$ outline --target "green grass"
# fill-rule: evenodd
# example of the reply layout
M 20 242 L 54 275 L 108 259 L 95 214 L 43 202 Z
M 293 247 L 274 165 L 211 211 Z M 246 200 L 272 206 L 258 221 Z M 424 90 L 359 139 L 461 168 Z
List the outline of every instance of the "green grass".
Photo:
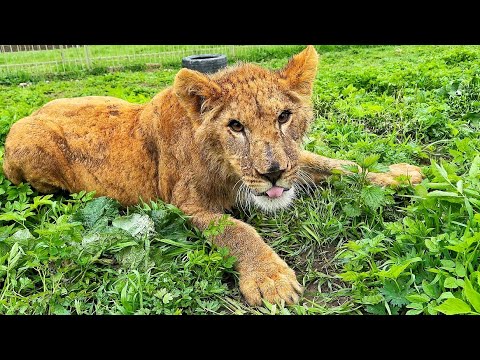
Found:
M 358 161 L 365 170 L 380 170 L 391 163 L 406 162 L 422 166 L 426 179 L 414 189 L 406 185 L 394 190 L 369 185 L 359 173 L 348 176 L 335 175 L 294 202 L 295 206 L 274 216 L 237 211 L 235 215 L 253 225 L 266 240 L 296 271 L 307 292 L 298 305 L 288 306 L 266 304 L 258 309 L 246 306 L 238 291 L 238 276 L 226 251 L 210 245 L 211 236 L 222 229 L 222 224 L 201 232 L 189 225 L 187 217 L 174 207 L 160 202 L 123 209 L 114 201 L 106 198 L 93 199 L 91 194 L 42 196 L 25 184 L 14 186 L 0 174 L 0 313 L 25 314 L 318 314 L 480 314 L 480 46 L 319 46 L 321 61 L 314 89 L 315 121 L 304 144 L 307 149 L 326 156 Z M 111 95 L 142 104 L 172 82 L 178 65 L 149 71 L 130 71 L 92 74 L 87 72 L 48 80 L 30 74 L 31 86 L 18 87 L 19 78 L 4 81 L 0 88 L 0 141 L 2 145 L 10 125 L 54 98 L 88 95 Z M 281 67 L 299 47 L 259 49 L 244 58 L 271 68 Z

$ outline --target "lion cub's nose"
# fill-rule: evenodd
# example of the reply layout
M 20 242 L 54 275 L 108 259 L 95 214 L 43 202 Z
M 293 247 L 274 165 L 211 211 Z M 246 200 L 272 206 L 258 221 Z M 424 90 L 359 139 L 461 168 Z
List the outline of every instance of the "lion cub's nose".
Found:
M 279 170 L 275 171 L 266 173 L 260 174 L 261 177 L 271 182 L 273 186 L 275 185 L 276 181 L 278 181 L 280 177 L 281 177 L 285 170 Z

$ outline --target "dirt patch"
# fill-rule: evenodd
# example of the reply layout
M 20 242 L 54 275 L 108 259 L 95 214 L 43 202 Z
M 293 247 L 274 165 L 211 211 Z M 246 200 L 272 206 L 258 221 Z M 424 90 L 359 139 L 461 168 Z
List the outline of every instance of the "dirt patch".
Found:
M 315 257 L 309 266 L 304 270 L 308 277 L 312 276 L 312 280 L 307 282 L 304 294 L 304 298 L 315 302 L 324 302 L 326 307 L 337 307 L 342 305 L 350 300 L 348 297 L 335 294 L 339 290 L 349 286 L 335 275 L 340 271 L 338 262 L 334 260 L 339 248 L 334 244 L 327 244 L 318 251 L 315 252 Z M 305 253 L 300 256 L 305 264 L 309 264 L 309 259 L 307 259 Z

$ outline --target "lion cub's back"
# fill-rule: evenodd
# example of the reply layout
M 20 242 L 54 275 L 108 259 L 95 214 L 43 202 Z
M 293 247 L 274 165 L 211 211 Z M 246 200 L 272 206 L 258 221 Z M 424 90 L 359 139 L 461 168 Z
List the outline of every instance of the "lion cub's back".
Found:
M 51 188 L 62 188 L 72 192 L 96 190 L 98 196 L 105 195 L 116 199 L 126 205 L 136 204 L 140 195 L 146 201 L 156 198 L 157 181 L 155 160 L 146 147 L 142 137 L 135 131 L 138 127 L 138 117 L 144 106 L 130 103 L 123 100 L 111 97 L 90 96 L 86 97 L 60 99 L 51 101 L 30 115 L 16 122 L 10 130 L 5 142 L 6 154 L 4 164 L 6 171 L 15 182 L 26 181 L 46 184 Z
M 133 104 L 127 101 L 118 98 L 107 96 L 85 96 L 83 97 L 55 99 L 49 102 L 33 113 L 31 116 L 43 115 L 48 117 L 53 115 L 55 119 L 64 118 L 82 118 L 82 120 L 89 120 L 100 119 L 105 116 L 115 116 L 128 115 L 128 113 L 132 111 L 136 112 L 144 105 Z

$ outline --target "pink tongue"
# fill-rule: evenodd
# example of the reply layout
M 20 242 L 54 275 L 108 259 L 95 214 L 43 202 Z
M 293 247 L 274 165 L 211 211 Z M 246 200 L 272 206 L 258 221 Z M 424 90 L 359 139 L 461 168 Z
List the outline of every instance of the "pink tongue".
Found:
M 283 194 L 284 188 L 275 186 L 271 187 L 266 193 L 270 198 L 277 198 L 281 196 Z

